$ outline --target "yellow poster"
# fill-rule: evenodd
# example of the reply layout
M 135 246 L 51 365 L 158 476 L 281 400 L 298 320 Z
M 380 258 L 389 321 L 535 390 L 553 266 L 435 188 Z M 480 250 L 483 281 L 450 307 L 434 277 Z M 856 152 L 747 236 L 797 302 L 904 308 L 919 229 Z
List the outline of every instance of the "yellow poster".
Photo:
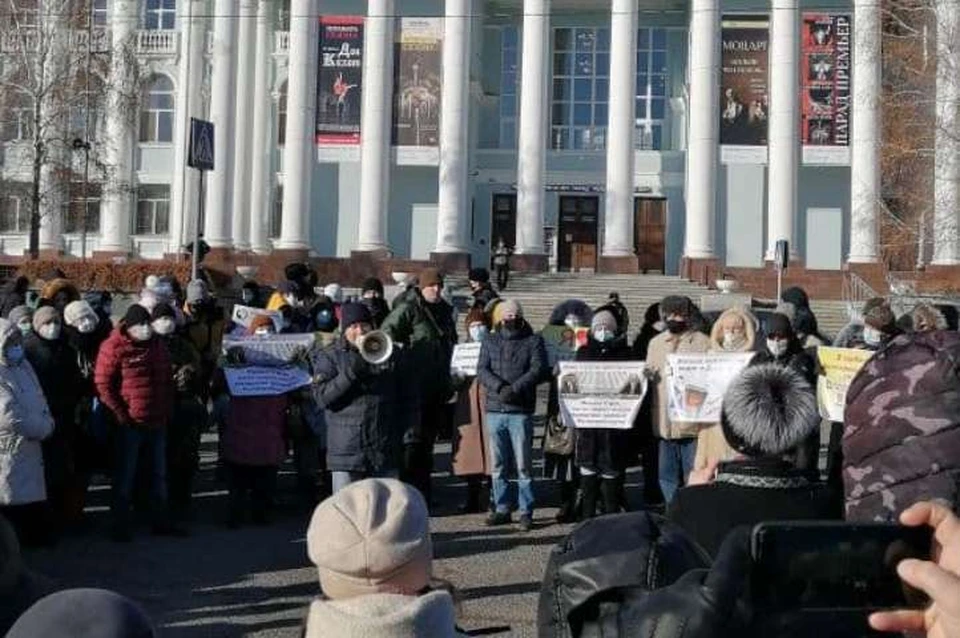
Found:
M 818 379 L 817 396 L 820 413 L 823 418 L 836 422 L 843 422 L 847 391 L 852 381 L 859 371 L 872 356 L 874 352 L 854 349 L 827 347 L 819 347 L 817 356 L 823 372 Z

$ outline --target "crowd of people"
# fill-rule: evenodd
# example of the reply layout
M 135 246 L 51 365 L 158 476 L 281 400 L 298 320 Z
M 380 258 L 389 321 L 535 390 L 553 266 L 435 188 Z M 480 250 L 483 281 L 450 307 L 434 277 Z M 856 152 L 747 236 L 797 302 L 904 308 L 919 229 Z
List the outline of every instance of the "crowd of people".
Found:
M 923 304 L 898 318 L 887 299 L 872 299 L 833 342 L 821 333 L 805 291 L 791 287 L 773 307 L 734 307 L 712 316 L 686 297 L 669 296 L 645 310 L 643 324 L 631 342 L 629 309 L 615 292 L 597 309 L 573 298 L 557 305 L 547 324 L 586 334 L 573 358 L 587 362 L 643 362 L 648 390 L 632 427 L 576 429 L 564 417 L 557 391 L 559 368 L 517 299 L 501 298 L 485 269 L 471 269 L 462 331 L 458 330 L 458 311 L 439 270 L 426 268 L 389 303 L 379 279 L 364 280 L 358 296 L 347 298 L 337 283 L 321 287 L 307 264 L 290 264 L 274 288 L 248 281 L 231 294 L 239 305 L 269 311 L 236 324 L 205 281 L 151 275 L 134 302 L 115 321 L 110 293 L 79 290 L 59 272 L 39 287 L 20 277 L 0 291 L 0 511 L 23 545 L 50 544 L 82 522 L 88 487 L 98 473 L 112 480 L 111 537 L 119 543 L 131 540 L 141 510 L 155 535 L 186 535 L 203 431 L 217 429 L 219 476 L 229 488 L 227 526 L 269 523 L 274 509 L 278 469 L 291 455 L 301 498 L 315 511 L 307 535 L 309 556 L 319 569 L 323 597 L 311 604 L 305 635 L 457 636 L 450 586 L 431 580 L 429 526 L 435 441 L 448 434 L 453 442 L 451 473 L 464 479 L 463 513 L 487 512 L 487 526 L 511 525 L 529 532 L 540 500 L 533 467 L 534 417 L 541 407 L 539 389 L 548 387 L 543 444 L 545 478 L 560 483 L 557 522 L 585 521 L 630 510 L 626 471 L 641 465 L 643 510 L 664 513 L 655 525 L 674 526 L 708 558 L 721 561 L 731 531 L 767 520 L 882 520 L 934 526 L 944 548 L 938 564 L 905 565 L 903 579 L 928 591 L 941 618 L 957 620 L 959 522 L 941 505 L 909 505 L 936 497 L 959 505 L 960 447 L 960 337 L 942 310 Z M 726 389 L 719 423 L 694 423 L 672 419 L 667 404 L 670 354 L 750 353 L 750 363 Z M 284 393 L 234 393 L 227 377 L 231 366 L 245 364 L 236 344 L 265 342 L 275 335 L 307 335 L 312 343 L 298 362 L 309 374 L 309 384 Z M 824 422 L 817 403 L 818 347 L 828 344 L 877 352 L 850 387 L 844 422 Z M 47 619 L 84 600 L 130 622 L 146 622 L 136 606 L 107 592 L 83 590 L 43 600 Z M 565 608 L 564 593 L 545 581 L 540 634 L 571 621 L 554 613 Z M 450 364 L 461 335 L 480 346 L 475 376 L 452 371 Z M 886 614 L 871 619 L 877 629 L 919 629 L 929 618 Z M 10 635 L 37 635 L 38 620 L 32 608 Z M 610 571 L 594 556 L 598 593 Z M 367 351 L 374 337 L 390 351 L 381 359 Z

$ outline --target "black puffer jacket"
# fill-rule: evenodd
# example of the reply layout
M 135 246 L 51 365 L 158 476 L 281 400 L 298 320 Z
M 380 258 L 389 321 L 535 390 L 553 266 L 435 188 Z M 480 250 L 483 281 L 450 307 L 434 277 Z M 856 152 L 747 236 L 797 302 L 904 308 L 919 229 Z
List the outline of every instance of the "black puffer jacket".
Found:
M 502 332 L 493 333 L 484 340 L 481 350 L 478 366 L 478 378 L 487 391 L 486 408 L 487 412 L 533 414 L 536 406 L 536 387 L 543 377 L 547 368 L 547 357 L 544 343 L 541 337 L 533 332 L 525 320 L 522 327 L 509 337 Z M 504 387 L 509 387 L 512 395 L 506 402 L 499 394 Z
M 314 397 L 318 405 L 324 409 L 327 426 L 327 461 L 329 471 L 380 472 L 398 469 L 402 437 L 407 428 L 411 412 L 403 401 L 410 393 L 405 387 L 403 376 L 397 373 L 397 363 L 394 359 L 384 368 L 370 369 L 369 373 L 358 379 L 352 371 L 360 353 L 342 337 L 338 341 L 315 356 L 313 360 L 314 373 L 318 381 L 314 386 Z
M 65 335 L 51 341 L 42 338 L 33 331 L 24 340 L 24 348 L 26 356 L 37 376 L 58 429 L 62 427 L 68 427 L 73 425 L 75 409 L 84 391 L 85 384 L 79 368 L 77 355 L 68 344 Z

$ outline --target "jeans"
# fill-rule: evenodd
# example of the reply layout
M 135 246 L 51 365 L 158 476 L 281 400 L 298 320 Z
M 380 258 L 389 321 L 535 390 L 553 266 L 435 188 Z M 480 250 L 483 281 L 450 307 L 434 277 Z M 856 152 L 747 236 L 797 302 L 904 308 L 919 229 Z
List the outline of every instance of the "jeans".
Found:
M 394 469 L 389 471 L 368 472 L 336 471 L 331 471 L 332 493 L 334 494 L 351 484 L 369 478 L 384 478 L 397 479 L 400 473 Z
M 677 490 L 684 485 L 690 473 L 694 468 L 697 445 L 697 438 L 672 439 L 671 440 L 663 439 L 659 440 L 659 482 L 666 503 L 670 504 Z
M 487 416 L 490 444 L 490 455 L 493 460 L 492 480 L 493 484 L 493 499 L 497 513 L 505 514 L 511 512 L 511 503 L 509 493 L 510 483 L 506 476 L 506 471 L 512 458 L 517 471 L 518 504 L 520 513 L 533 516 L 534 496 L 531 470 L 533 427 L 531 415 L 488 412 Z
M 122 525 L 127 524 L 131 502 L 136 481 L 138 462 L 148 463 L 149 471 L 149 487 L 153 514 L 155 524 L 161 522 L 166 514 L 167 496 L 166 455 L 166 433 L 163 428 L 143 429 L 127 426 L 116 427 L 114 446 L 114 463 L 112 512 L 117 523 Z

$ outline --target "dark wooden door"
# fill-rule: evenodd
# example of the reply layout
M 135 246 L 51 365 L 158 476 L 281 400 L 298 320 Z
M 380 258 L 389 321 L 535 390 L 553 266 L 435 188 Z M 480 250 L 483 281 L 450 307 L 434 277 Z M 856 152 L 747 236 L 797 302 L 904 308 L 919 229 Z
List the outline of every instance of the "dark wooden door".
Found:
M 558 240 L 558 270 L 576 272 L 586 269 L 595 271 L 597 264 L 598 209 L 599 198 L 595 196 L 561 196 L 559 202 L 560 207 Z
M 667 203 L 665 199 L 642 198 L 635 198 L 635 224 L 636 240 L 635 244 L 641 272 L 665 272 L 666 209 Z
M 517 194 L 494 194 L 492 204 L 492 217 L 490 246 L 491 256 L 501 238 L 511 251 L 515 248 L 516 238 L 517 212 Z

